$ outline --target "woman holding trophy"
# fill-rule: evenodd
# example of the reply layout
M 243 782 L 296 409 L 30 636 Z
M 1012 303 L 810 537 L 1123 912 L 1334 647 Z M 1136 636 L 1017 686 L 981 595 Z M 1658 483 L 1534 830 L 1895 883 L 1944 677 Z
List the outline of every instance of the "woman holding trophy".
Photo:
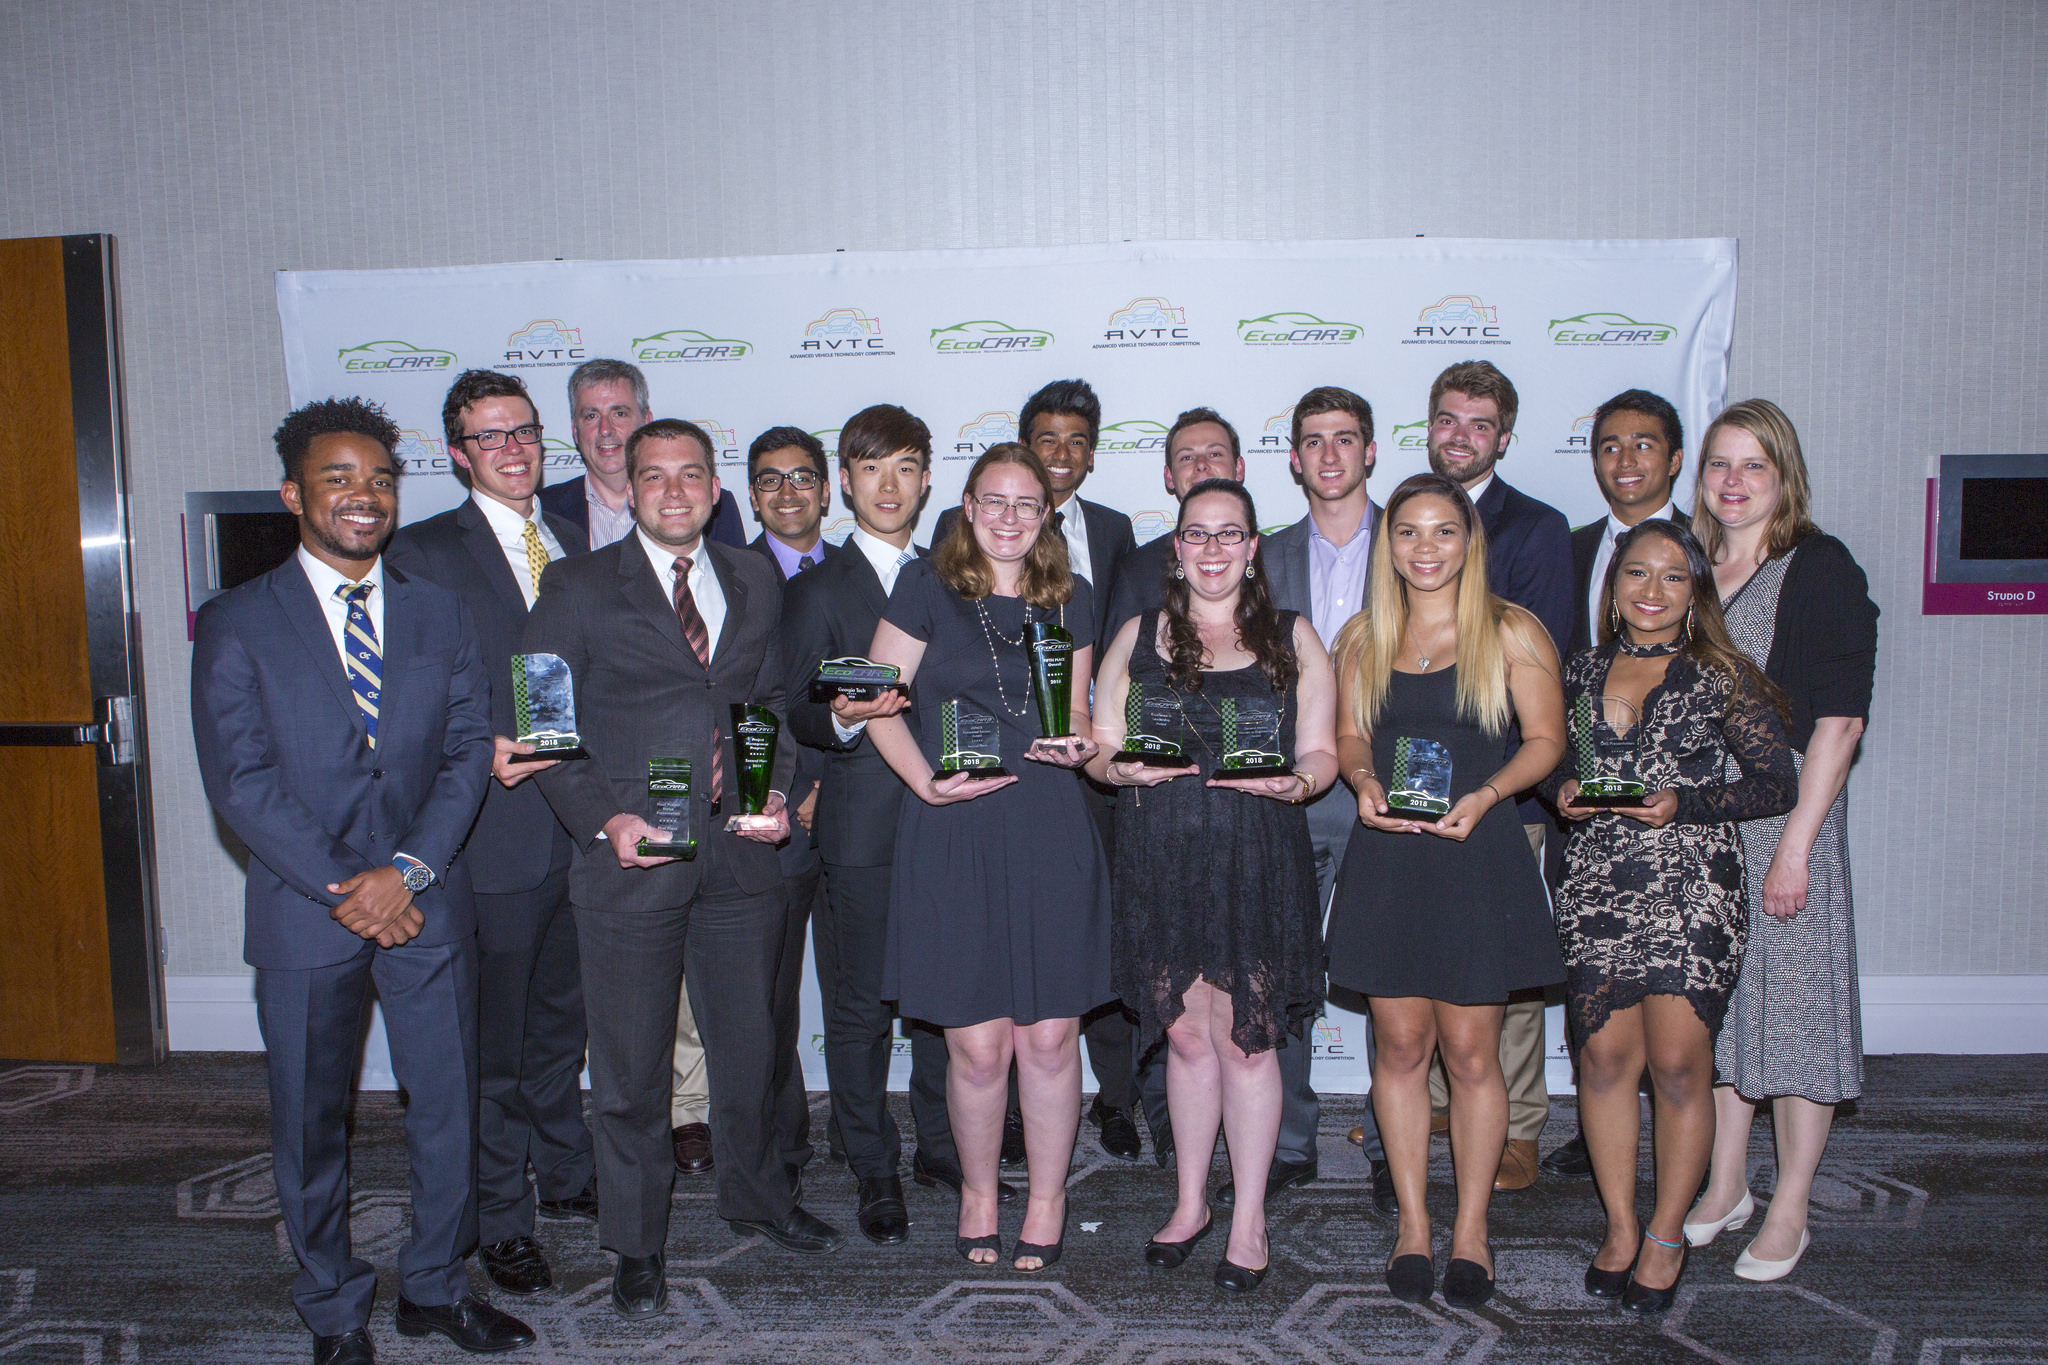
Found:
M 1643 520 L 1617 540 L 1607 576 L 1601 644 L 1573 655 L 1564 674 L 1570 751 L 1542 788 L 1571 826 L 1556 907 L 1574 1035 L 1579 1039 L 1580 1118 L 1608 1219 L 1604 1243 L 1585 1273 L 1586 1292 L 1646 1312 L 1670 1308 L 1685 1261 L 1684 1217 L 1706 1168 L 1714 1137 L 1714 1041 L 1733 991 L 1746 935 L 1742 855 L 1735 822 L 1780 814 L 1792 805 L 1797 781 L 1781 720 L 1782 693 L 1729 641 L 1705 552 L 1689 531 L 1666 519 Z M 1656 1206 L 1646 1229 L 1638 1224 L 1636 1200 L 1640 1078 L 1647 1066 L 1654 1092 Z M 1742 777 L 1725 780 L 1731 757 Z
M 1446 1303 L 1472 1309 L 1491 1297 L 1494 1283 L 1486 1213 L 1507 1131 L 1507 1091 L 1497 1056 L 1504 1006 L 1511 991 L 1556 984 L 1564 975 L 1541 875 L 1516 814 L 1512 794 L 1532 787 L 1555 767 L 1564 746 L 1563 706 L 1555 649 L 1538 619 L 1488 592 L 1484 528 L 1461 485 L 1429 472 L 1404 481 L 1390 498 L 1372 553 L 1367 609 L 1347 623 L 1336 640 L 1339 766 L 1356 792 L 1363 829 L 1351 839 L 1336 881 L 1327 942 L 1330 982 L 1368 996 L 1377 1046 L 1371 1095 L 1399 1200 L 1399 1231 L 1386 1279 L 1396 1297 L 1420 1303 L 1435 1291 L 1426 1187 L 1430 1117 L 1429 1059 L 1440 1047 L 1450 1082 L 1451 1131 L 1459 1199 L 1443 1286 Z
M 1017 1271 L 1041 1271 L 1061 1258 L 1065 1221 L 1065 1187 L 1080 1111 L 1079 1016 L 1110 999 L 1109 876 L 1078 768 L 1096 753 L 1086 707 L 1092 654 L 1088 584 L 1070 573 L 1064 538 L 1044 533 L 1053 498 L 1044 466 L 1027 446 L 1004 442 L 985 451 L 969 474 L 956 531 L 928 557 L 905 563 L 869 653 L 874 662 L 896 666 L 917 697 L 910 714 L 871 719 L 868 733 L 881 756 L 920 800 L 905 805 L 897 830 L 883 996 L 897 1001 L 901 1015 L 945 1027 L 948 1049 L 948 1108 L 964 1176 L 956 1247 L 969 1262 L 987 1265 L 999 1259 L 998 1166 L 1011 1062 L 1017 1064 L 1030 1179 L 1029 1199 L 1013 1262 Z
M 1268 1263 L 1263 1197 L 1279 1131 L 1282 1093 L 1277 1047 L 1307 1045 L 1305 1031 L 1323 1001 L 1319 904 L 1304 801 L 1335 779 L 1334 682 L 1326 653 L 1306 618 L 1273 608 L 1258 556 L 1258 524 L 1250 495 L 1239 481 L 1212 478 L 1194 486 L 1182 502 L 1162 608 L 1127 621 L 1106 649 L 1098 687 L 1091 776 L 1118 788 L 1114 923 L 1118 994 L 1139 1016 L 1141 1050 L 1167 1041 L 1167 1096 L 1180 1155 L 1176 1211 L 1144 1248 L 1148 1268 L 1174 1270 L 1212 1229 L 1206 1180 L 1219 1125 L 1226 1133 L 1238 1197 L 1215 1282 L 1227 1291 L 1250 1292 L 1263 1281 Z

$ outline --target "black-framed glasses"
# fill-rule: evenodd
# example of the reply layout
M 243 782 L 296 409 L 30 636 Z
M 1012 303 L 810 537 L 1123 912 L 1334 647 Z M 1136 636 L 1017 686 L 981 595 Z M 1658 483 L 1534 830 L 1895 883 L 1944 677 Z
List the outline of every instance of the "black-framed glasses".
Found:
M 526 445 L 538 444 L 542 439 L 543 425 L 536 423 L 519 426 L 510 430 L 492 429 L 466 434 L 461 438 L 466 441 L 473 441 L 480 450 L 495 449 L 503 445 L 507 437 Z
M 1240 528 L 1232 527 L 1213 532 L 1193 527 L 1177 531 L 1178 540 L 1190 546 L 1200 547 L 1213 541 L 1223 546 L 1235 546 L 1243 543 L 1247 538 L 1247 532 Z
M 1026 498 L 1012 500 L 993 495 L 976 498 L 975 503 L 990 520 L 1001 520 L 1006 513 L 1013 512 L 1019 520 L 1026 522 L 1037 522 L 1045 515 L 1046 509 L 1044 504 L 1034 499 Z
M 751 480 L 751 488 L 763 494 L 777 492 L 786 481 L 792 488 L 802 491 L 809 491 L 819 486 L 823 477 L 813 468 L 803 468 L 785 472 L 771 469 L 759 471 Z

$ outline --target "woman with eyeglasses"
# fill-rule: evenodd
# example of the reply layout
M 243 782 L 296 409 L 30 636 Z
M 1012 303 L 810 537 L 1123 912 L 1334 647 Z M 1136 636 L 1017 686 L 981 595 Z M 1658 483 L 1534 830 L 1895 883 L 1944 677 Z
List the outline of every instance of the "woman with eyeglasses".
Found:
M 930 557 L 905 565 L 876 633 L 870 657 L 897 667 L 916 695 L 911 712 L 869 721 L 872 743 L 919 801 L 905 804 L 897 832 L 883 996 L 897 1000 L 900 1014 L 945 1027 L 948 1050 L 948 1109 L 964 1175 L 956 1248 L 972 1264 L 991 1265 L 1001 1256 L 997 1178 L 1011 1062 L 1017 1066 L 1029 1172 L 1029 1199 L 1014 1251 L 1014 1269 L 1035 1272 L 1057 1263 L 1063 1251 L 1068 1173 L 1080 1114 L 1079 1016 L 1111 999 L 1109 885 L 1102 847 L 1078 769 L 1096 753 L 1087 708 L 1093 651 L 1089 584 L 1069 571 L 1065 540 L 1045 533 L 1053 494 L 1044 466 L 1030 448 L 1006 442 L 987 449 L 970 472 L 955 530 Z M 1071 709 L 1062 737 L 1043 738 L 1032 692 L 1030 629 L 1036 622 L 1062 626 L 1073 636 Z M 1002 776 L 974 767 L 999 762 Z
M 1299 1046 L 1324 997 L 1317 889 L 1304 801 L 1335 779 L 1334 682 L 1327 656 L 1307 619 L 1274 609 L 1258 556 L 1257 520 L 1250 495 L 1239 481 L 1211 478 L 1195 485 L 1181 503 L 1172 570 L 1160 608 L 1127 621 L 1106 650 L 1098 687 L 1091 776 L 1117 788 L 1117 840 L 1112 877 L 1117 994 L 1138 1013 L 1141 1051 L 1166 1041 L 1168 1101 L 1179 1155 L 1176 1210 L 1144 1248 L 1148 1269 L 1177 1269 L 1213 1227 L 1206 1182 L 1219 1125 L 1226 1134 L 1237 1198 L 1215 1284 L 1238 1293 L 1257 1289 L 1269 1264 L 1263 1197 L 1279 1131 L 1282 1095 L 1277 1047 Z M 1231 777 L 1233 745 L 1241 761 L 1254 748 L 1266 750 L 1268 776 Z M 1155 752 L 1153 764 L 1123 755 Z

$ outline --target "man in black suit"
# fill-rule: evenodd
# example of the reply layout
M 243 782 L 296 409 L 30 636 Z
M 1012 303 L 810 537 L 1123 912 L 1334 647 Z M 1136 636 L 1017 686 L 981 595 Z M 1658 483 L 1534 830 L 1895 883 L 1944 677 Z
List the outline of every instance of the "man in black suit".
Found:
M 380 550 L 396 523 L 399 431 L 378 406 L 354 398 L 316 402 L 289 415 L 274 438 L 285 470 L 279 494 L 299 522 L 300 549 L 280 567 L 206 603 L 197 615 L 191 686 L 192 723 L 205 791 L 219 816 L 249 848 L 244 936 L 268 1058 L 275 1185 L 286 1230 L 301 1267 L 292 1297 L 313 1335 L 315 1365 L 368 1365 L 374 1358 L 366 1327 L 377 1283 L 375 1268 L 350 1254 L 347 1116 L 371 982 L 382 1001 L 396 1078 L 410 1096 L 406 1124 L 413 1201 L 410 1237 L 400 1255 L 396 1329 L 410 1337 L 439 1331 L 470 1351 L 507 1351 L 535 1341 L 525 1325 L 468 1294 L 466 1255 L 475 1242 L 476 918 L 462 846 L 483 800 L 492 758 L 489 683 L 470 616 L 457 596 L 382 563 Z
M 649 389 L 642 370 L 628 362 L 602 358 L 584 362 L 571 372 L 568 382 L 568 398 L 575 441 L 586 470 L 584 475 L 545 487 L 539 494 L 544 510 L 583 529 L 591 549 L 601 548 L 627 535 L 633 529 L 623 454 L 625 440 L 652 416 Z M 731 491 L 722 489 L 707 534 L 712 541 L 738 547 L 746 545 L 745 523 Z
M 536 787 L 519 785 L 546 764 L 509 761 L 534 747 L 516 742 L 511 661 L 547 563 L 586 549 L 576 526 L 543 513 L 534 497 L 542 475 L 541 425 L 522 381 L 511 375 L 471 369 L 447 393 L 442 416 L 449 449 L 470 488 L 470 497 L 454 509 L 398 531 L 386 552 L 387 564 L 448 589 L 462 599 L 476 628 L 491 689 L 495 774 L 467 846 L 477 904 L 479 1084 L 478 1142 L 479 1260 L 494 1283 L 514 1294 L 534 1294 L 552 1285 L 550 1268 L 533 1234 L 536 1209 L 550 1217 L 597 1217 L 592 1145 L 582 1114 L 580 1082 L 586 1039 L 575 926 L 568 904 L 569 839 Z
M 1072 379 L 1050 382 L 1028 399 L 1018 421 L 1022 441 L 1040 457 L 1052 486 L 1054 508 L 1049 527 L 1060 531 L 1068 548 L 1071 571 L 1089 582 L 1093 596 L 1095 639 L 1106 641 L 1116 565 L 1135 547 L 1135 534 L 1128 515 L 1078 497 L 1078 489 L 1094 468 L 1101 418 L 1100 400 L 1086 380 Z M 1120 1002 L 1111 1002 L 1083 1019 L 1083 1030 L 1099 1090 L 1086 1116 L 1098 1126 L 1104 1150 L 1121 1159 L 1135 1161 L 1142 1157 L 1142 1143 L 1132 1114 L 1139 1100 L 1130 1019 Z M 1006 1121 L 1003 1153 L 1006 1164 L 1018 1164 L 1024 1157 L 1022 1121 L 1016 1106 L 1013 1077 L 1011 1111 Z M 1092 805 L 1106 847 L 1113 857 L 1113 792 L 1099 787 Z M 952 532 L 960 509 L 951 506 L 940 515 L 934 528 L 933 545 L 942 544 Z M 1155 1135 L 1155 1149 L 1163 1165 L 1171 1148 Z
M 629 1318 L 659 1313 L 667 1299 L 663 1254 L 675 1176 L 668 1109 L 678 994 L 686 978 L 704 1040 L 710 1082 L 719 1212 L 739 1233 L 757 1232 L 794 1251 L 830 1252 L 842 1235 L 802 1210 L 775 1139 L 773 994 L 786 918 L 775 846 L 788 837 L 786 802 L 793 756 L 780 747 L 763 815 L 735 832 L 737 764 L 730 707 L 749 702 L 781 715 L 784 700 L 779 628 L 781 587 L 762 556 L 703 540 L 719 491 L 709 437 L 688 421 L 658 419 L 639 428 L 624 446 L 636 531 L 615 544 L 553 566 L 526 626 L 523 649 L 560 655 L 575 678 L 579 729 L 589 757 L 561 763 L 535 779 L 575 843 L 570 885 L 583 967 L 595 1106 L 600 1242 L 619 1256 L 612 1289 L 614 1308 Z M 639 843 L 667 844 L 677 833 L 651 824 L 650 760 L 687 759 L 693 780 L 684 804 L 698 846 L 694 859 L 642 855 Z
M 1460 482 L 1476 506 L 1487 536 L 1487 572 L 1492 593 L 1537 615 L 1563 657 L 1567 651 L 1574 610 L 1570 528 L 1561 512 L 1512 488 L 1495 474 L 1512 438 L 1519 398 L 1511 381 L 1488 361 L 1466 361 L 1449 366 L 1434 382 L 1430 396 L 1429 461 L 1434 471 Z M 1504 1016 L 1500 1054 L 1509 1096 L 1509 1134 L 1495 1188 L 1514 1191 L 1534 1183 L 1538 1169 L 1537 1142 L 1549 1111 L 1545 1066 L 1543 991 L 1537 990 L 1510 999 Z M 1552 822 L 1540 803 L 1525 793 L 1518 807 L 1524 827 L 1540 861 Z M 1447 1112 L 1448 1088 L 1438 1061 L 1431 1071 L 1432 1098 L 1438 1112 Z

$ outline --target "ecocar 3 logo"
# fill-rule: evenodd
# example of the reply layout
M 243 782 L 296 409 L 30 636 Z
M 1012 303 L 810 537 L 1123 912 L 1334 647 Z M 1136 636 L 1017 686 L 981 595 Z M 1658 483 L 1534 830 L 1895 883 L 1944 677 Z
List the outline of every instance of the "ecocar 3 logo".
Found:
M 1495 345 L 1512 344 L 1502 337 L 1497 307 L 1485 304 L 1477 295 L 1447 295 L 1420 311 L 1411 336 L 1403 339 L 1405 344 L 1426 344 Z
M 1279 312 L 1254 319 L 1242 320 L 1238 323 L 1239 339 L 1246 345 L 1321 345 L 1348 344 L 1357 340 L 1363 330 L 1355 323 L 1328 321 L 1306 312 Z
M 1163 459 L 1168 428 L 1154 421 L 1135 419 L 1101 427 L 1097 447 L 1098 454 L 1126 455 L 1141 452 L 1152 454 Z
M 1190 346 L 1199 344 L 1191 335 L 1184 308 L 1174 306 L 1164 297 L 1136 298 L 1110 315 L 1102 341 L 1093 344 L 1095 349 L 1161 346 Z
M 388 373 L 421 372 L 440 372 L 453 367 L 457 358 L 455 353 L 437 349 L 416 347 L 405 341 L 388 339 L 340 349 L 337 354 L 338 362 L 345 371 L 353 373 L 369 372 Z
M 959 428 L 958 438 L 949 459 L 977 458 L 992 445 L 1015 440 L 1017 436 L 1017 414 L 1005 411 L 986 412 Z
M 930 339 L 934 350 L 943 353 L 977 353 L 1035 351 L 1044 349 L 1053 343 L 1053 334 L 1039 329 L 1018 328 L 996 320 L 975 320 L 931 330 Z
M 747 341 L 717 338 L 693 329 L 675 329 L 633 339 L 630 347 L 635 361 L 640 364 L 661 363 L 716 362 L 738 360 L 750 354 L 753 348 Z
M 1624 314 L 1612 312 L 1594 312 L 1567 319 L 1549 321 L 1548 330 L 1552 343 L 1562 345 L 1660 345 L 1675 337 L 1677 329 L 1669 324 L 1640 322 Z
M 1396 425 L 1389 431 L 1387 439 L 1390 448 L 1404 450 L 1427 450 L 1427 421 L 1419 421 L 1413 423 Z
M 581 455 L 573 443 L 556 438 L 544 438 L 542 443 L 543 453 L 543 469 L 547 471 L 573 471 L 582 468 Z
M 879 319 L 865 314 L 855 307 L 833 309 L 808 324 L 798 352 L 792 354 L 792 358 L 885 355 L 893 354 L 883 336 Z
M 579 329 L 570 327 L 561 319 L 535 319 L 508 337 L 502 363 L 508 368 L 539 368 L 577 364 L 588 357 Z

